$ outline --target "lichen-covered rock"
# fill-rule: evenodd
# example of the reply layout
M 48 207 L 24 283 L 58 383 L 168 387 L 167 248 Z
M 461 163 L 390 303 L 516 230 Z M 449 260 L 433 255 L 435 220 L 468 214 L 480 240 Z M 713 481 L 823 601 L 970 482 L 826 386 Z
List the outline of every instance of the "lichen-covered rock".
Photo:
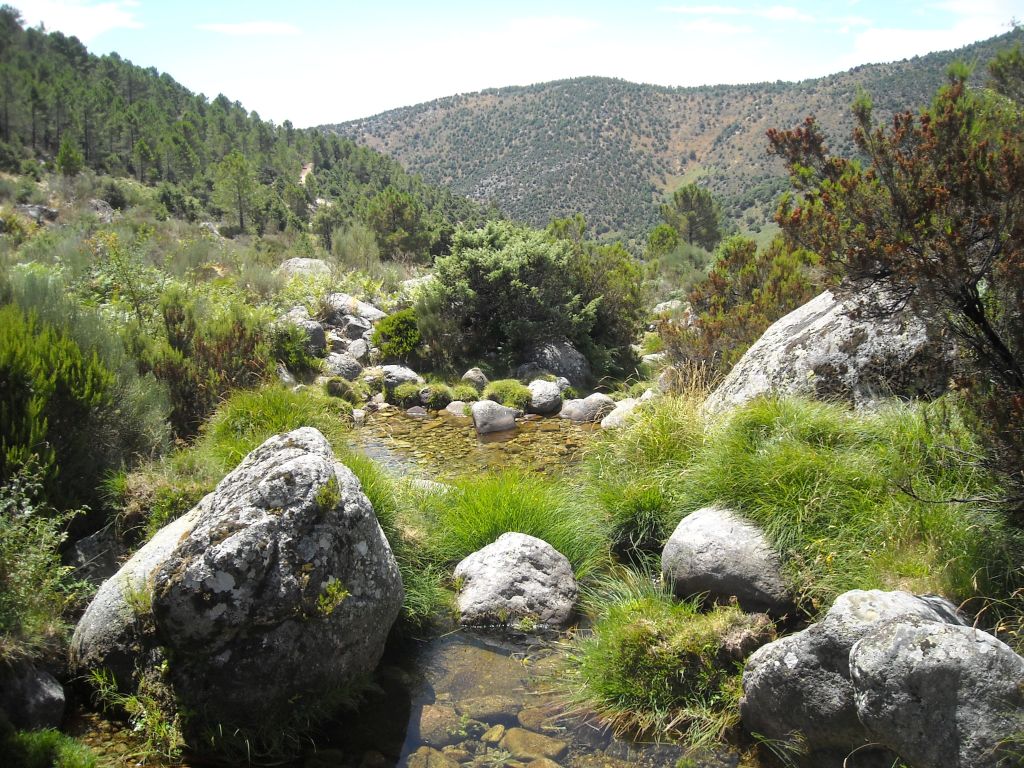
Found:
M 995 637 L 975 628 L 912 617 L 894 619 L 872 630 L 854 645 L 849 656 L 857 714 L 873 739 L 885 744 L 916 768 L 995 768 L 1012 764 L 1021 757 L 1019 744 L 1014 748 L 1010 740 L 1024 732 L 1024 659 Z
M 487 386 L 489 382 L 487 377 L 479 367 L 473 367 L 466 371 L 461 378 L 461 380 L 473 386 L 477 391 L 482 392 Z
M 809 751 L 802 764 L 819 768 L 841 768 L 845 756 L 858 749 L 858 765 L 891 765 L 894 757 L 890 751 L 874 742 L 858 718 L 849 666 L 850 651 L 856 642 L 888 619 L 915 616 L 939 622 L 961 623 L 954 605 L 941 598 L 914 595 L 902 591 L 852 590 L 839 596 L 822 620 L 802 631 L 763 646 L 749 657 L 743 675 L 743 697 L 740 704 L 741 717 L 747 730 L 775 740 L 790 740 L 796 733 L 803 738 Z
M 662 551 L 662 576 L 677 597 L 688 597 L 706 593 L 711 600 L 726 602 L 734 596 L 743 610 L 751 612 L 766 612 L 780 617 L 792 608 L 792 597 L 783 576 L 779 555 L 768 543 L 761 530 L 728 509 L 707 506 L 692 513 L 681 520 Z
M 179 704 L 210 722 L 256 728 L 274 724 L 297 701 L 314 701 L 353 684 L 375 666 L 403 599 L 401 579 L 389 546 L 355 475 L 335 460 L 327 440 L 314 429 L 304 428 L 271 438 L 245 458 L 190 514 L 166 527 L 102 587 L 74 633 L 72 657 L 78 669 L 109 667 L 119 676 L 152 663 L 155 646 L 166 648 L 166 680 Z
M 604 429 L 616 429 L 621 427 L 628 423 L 636 414 L 636 408 L 653 397 L 655 393 L 649 389 L 639 398 L 624 398 L 616 402 L 614 410 L 601 419 L 601 427 Z
M 514 409 L 489 400 L 472 402 L 470 407 L 471 415 L 477 434 L 485 434 L 510 430 L 515 428 L 515 420 L 518 412 Z
M 325 298 L 324 303 L 326 318 L 329 323 L 342 326 L 345 316 L 354 316 L 362 318 L 372 323 L 376 322 L 386 316 L 386 313 L 373 305 L 359 300 L 349 294 L 341 293 L 331 293 Z
M 555 382 L 538 379 L 533 381 L 528 385 L 531 395 L 531 399 L 527 410 L 531 413 L 542 415 L 550 415 L 560 411 L 562 404 L 561 390 Z
M 524 363 L 535 363 L 538 369 L 558 376 L 567 378 L 574 387 L 586 387 L 592 382 L 593 378 L 591 367 L 586 357 L 566 340 L 544 342 L 535 346 L 525 356 Z
M 13 661 L 0 664 L 0 707 L 12 725 L 19 729 L 34 730 L 60 727 L 65 707 L 65 695 L 63 687 L 50 673 L 26 661 Z
M 354 339 L 348 345 L 345 351 L 355 359 L 361 363 L 366 363 L 369 359 L 371 349 L 370 345 L 365 339 Z
M 332 270 L 326 261 L 314 258 L 295 257 L 286 260 L 275 270 L 277 274 L 287 279 L 295 277 L 329 277 Z
M 708 413 L 719 413 L 765 394 L 798 395 L 844 401 L 860 407 L 884 396 L 914 397 L 939 395 L 946 389 L 952 366 L 952 355 L 949 343 L 930 334 L 924 323 L 908 311 L 879 318 L 866 309 L 886 300 L 877 288 L 858 297 L 840 298 L 828 290 L 774 323 L 744 355 L 704 404 Z
M 524 620 L 555 627 L 565 626 L 571 618 L 577 595 L 577 586 L 569 561 L 548 543 L 535 537 L 519 533 L 505 533 L 491 544 L 473 553 L 460 562 L 453 573 L 460 585 L 458 603 L 461 623 L 467 625 L 489 625 L 514 623 Z
M 559 416 L 578 423 L 595 423 L 600 421 L 615 410 L 616 404 L 609 396 L 601 393 L 594 393 L 583 399 L 572 399 L 564 401 Z
M 350 381 L 356 380 L 362 372 L 363 368 L 359 361 L 350 354 L 346 352 L 334 352 L 327 357 L 324 363 L 324 369 L 326 374 L 330 376 L 339 376 Z

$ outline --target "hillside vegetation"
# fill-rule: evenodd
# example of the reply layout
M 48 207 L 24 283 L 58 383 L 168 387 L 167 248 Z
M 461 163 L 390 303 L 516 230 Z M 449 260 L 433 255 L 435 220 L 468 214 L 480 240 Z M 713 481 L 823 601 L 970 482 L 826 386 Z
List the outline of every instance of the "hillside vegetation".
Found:
M 774 199 L 787 185 L 781 163 L 767 156 L 765 134 L 770 128 L 790 127 L 813 113 L 838 154 L 855 151 L 850 138 L 854 122 L 849 107 L 861 88 L 873 96 L 877 116 L 926 105 L 955 58 L 978 63 L 978 73 L 997 51 L 1024 36 L 1020 29 L 955 51 L 935 53 L 894 63 L 864 65 L 839 74 L 800 82 L 670 88 L 592 77 L 458 95 L 324 128 L 396 157 L 412 171 L 480 201 L 495 201 L 509 216 L 541 227 L 550 219 L 582 212 L 596 234 L 636 236 L 657 223 L 658 203 L 681 183 L 699 181 L 722 199 L 726 213 L 747 228 L 758 230 L 774 211 Z

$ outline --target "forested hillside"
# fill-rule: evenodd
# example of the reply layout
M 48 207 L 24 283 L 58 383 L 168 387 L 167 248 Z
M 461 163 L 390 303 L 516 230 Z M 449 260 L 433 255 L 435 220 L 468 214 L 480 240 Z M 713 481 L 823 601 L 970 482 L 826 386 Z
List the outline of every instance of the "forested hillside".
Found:
M 113 54 L 100 57 L 90 54 L 77 38 L 23 27 L 18 12 L 8 5 L 0 9 L 0 170 L 37 177 L 47 167 L 71 173 L 82 167 L 113 176 L 132 176 L 139 181 L 160 186 L 160 200 L 167 213 L 192 220 L 221 214 L 256 233 L 300 229 L 309 224 L 330 243 L 330 231 L 358 220 L 368 222 L 383 245 L 416 250 L 440 252 L 458 222 L 482 222 L 482 208 L 454 194 L 433 187 L 406 173 L 398 162 L 343 138 L 316 131 L 295 129 L 288 120 L 278 126 L 221 94 L 212 99 L 191 92 L 165 73 L 137 66 Z M 307 164 L 312 170 L 300 184 L 301 169 Z M 395 245 L 394 229 L 400 224 L 404 228 Z M 318 198 L 332 204 L 317 206 Z
M 870 64 L 823 78 L 799 82 L 689 88 L 668 88 L 603 78 L 583 78 L 455 96 L 325 128 L 395 156 L 413 171 L 481 201 L 495 200 L 510 216 L 536 225 L 581 211 L 597 235 L 643 233 L 655 223 L 661 198 L 683 182 L 699 181 L 721 198 L 727 214 L 755 230 L 773 213 L 775 196 L 787 185 L 780 165 L 766 155 L 768 128 L 794 125 L 813 113 L 838 153 L 853 152 L 851 104 L 860 88 L 872 95 L 878 117 L 928 103 L 953 59 L 962 58 L 981 72 L 997 50 L 1024 37 L 1021 29 L 951 52 L 942 52 L 889 64 Z

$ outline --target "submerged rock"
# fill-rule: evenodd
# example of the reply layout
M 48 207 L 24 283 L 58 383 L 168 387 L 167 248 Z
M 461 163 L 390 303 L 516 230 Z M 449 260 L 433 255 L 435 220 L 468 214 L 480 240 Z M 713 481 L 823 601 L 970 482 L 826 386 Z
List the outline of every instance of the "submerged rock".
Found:
M 839 298 L 829 290 L 774 323 L 743 356 L 705 403 L 705 409 L 717 414 L 761 395 L 773 394 L 809 396 L 832 400 L 838 399 L 861 407 L 880 397 L 935 397 L 946 390 L 953 360 L 950 344 L 934 336 L 920 319 L 906 311 L 882 317 L 872 315 L 869 308 L 886 301 L 886 295 L 879 288 L 857 297 Z
M 792 597 L 783 577 L 779 555 L 768 543 L 762 531 L 730 510 L 705 506 L 682 519 L 670 537 L 662 552 L 662 575 L 676 596 L 687 597 L 706 593 L 711 600 L 725 602 L 734 596 L 743 610 L 750 612 L 766 612 L 780 617 L 792 608 Z
M 473 553 L 460 562 L 454 572 L 455 579 L 461 582 L 458 598 L 460 623 L 470 625 L 495 625 L 530 621 L 555 627 L 565 626 L 571 618 L 577 595 L 577 585 L 568 559 L 543 540 L 522 533 L 505 533 L 491 544 Z
M 975 628 L 912 617 L 889 620 L 860 639 L 851 649 L 850 664 L 857 715 L 873 739 L 885 744 L 916 768 L 995 768 L 1013 763 L 1021 746 L 1014 747 L 1011 740 L 1024 729 L 1024 659 L 995 637 Z
M 133 674 L 166 659 L 166 681 L 180 705 L 209 722 L 252 728 L 280 725 L 280 712 L 293 708 L 292 701 L 314 701 L 355 684 L 376 665 L 403 600 L 401 579 L 389 546 L 355 475 L 335 461 L 328 441 L 314 429 L 304 428 L 271 438 L 254 451 L 187 515 L 166 527 L 101 588 L 76 629 L 70 654 L 77 669 L 111 668 L 122 687 L 129 687 Z
M 858 765 L 891 765 L 895 755 L 872 739 L 858 717 L 850 671 L 850 652 L 855 643 L 887 620 L 904 617 L 918 617 L 934 621 L 960 623 L 955 606 L 941 598 L 895 592 L 853 590 L 840 595 L 822 620 L 802 631 L 763 646 L 749 657 L 743 675 L 743 697 L 740 704 L 741 718 L 746 729 L 774 740 L 791 740 L 796 734 L 805 741 L 808 753 L 801 764 L 818 768 L 840 768 L 847 755 L 858 749 Z

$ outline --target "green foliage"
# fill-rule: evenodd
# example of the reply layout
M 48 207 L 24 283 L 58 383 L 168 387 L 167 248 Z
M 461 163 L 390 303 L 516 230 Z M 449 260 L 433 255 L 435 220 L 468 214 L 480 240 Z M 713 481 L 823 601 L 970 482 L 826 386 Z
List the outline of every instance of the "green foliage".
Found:
M 691 245 L 697 244 L 707 250 L 712 250 L 722 237 L 721 222 L 721 210 L 710 191 L 693 184 L 686 184 L 674 191 L 669 202 L 661 206 L 661 214 L 664 222 L 674 230 L 680 240 L 684 240 Z
M 421 389 L 421 401 L 425 407 L 431 410 L 442 410 L 451 402 L 455 399 L 453 389 L 442 383 L 436 382 L 431 382 L 425 388 Z M 424 403 L 422 395 L 424 392 L 426 396 Z
M 884 283 L 891 298 L 878 309 L 883 313 L 908 303 L 920 315 L 937 323 L 959 340 L 973 369 L 964 383 L 984 417 L 991 453 L 1020 489 L 1024 486 L 1024 289 L 1024 215 L 1020 202 L 1024 189 L 1024 104 L 967 86 L 967 68 L 951 66 L 948 83 L 939 90 L 930 108 L 917 117 L 908 111 L 897 115 L 889 129 L 874 124 L 870 99 L 865 95 L 853 105 L 857 124 L 853 140 L 868 163 L 831 156 L 813 119 L 793 131 L 771 131 L 772 150 L 787 162 L 798 197 L 784 197 L 776 217 L 789 237 L 819 252 L 833 272 L 857 284 Z M 998 85 L 1009 93 L 1015 84 L 1024 91 L 1024 67 L 1019 67 L 1019 51 L 998 58 L 994 72 Z
M 476 388 L 469 384 L 464 383 L 460 383 L 455 385 L 451 388 L 452 400 L 456 400 L 468 403 L 476 401 L 480 398 L 480 393 Z
M 273 327 L 271 344 L 272 348 L 271 354 L 274 359 L 284 365 L 290 372 L 299 376 L 305 376 L 319 371 L 321 362 L 320 358 L 310 351 L 307 334 L 304 329 L 291 323 L 278 323 Z
M 369 389 L 363 381 L 350 381 L 341 377 L 331 377 L 325 384 L 325 391 L 329 396 L 340 398 L 355 406 L 360 406 L 366 403 L 370 396 Z
M 543 539 L 568 558 L 578 579 L 585 579 L 607 562 L 608 550 L 605 522 L 579 503 L 577 496 L 564 483 L 510 471 L 455 480 L 450 490 L 423 495 L 419 505 L 429 528 L 429 548 L 439 563 L 454 564 L 473 552 L 491 543 L 505 532 L 520 532 Z
M 59 549 L 65 538 L 66 525 L 78 512 L 56 513 L 43 502 L 43 478 L 37 467 L 31 464 L 6 479 L 0 487 L 0 662 L 11 662 L 20 658 L 38 659 L 62 652 L 70 634 L 65 612 L 85 595 L 83 584 L 73 581 L 70 568 L 62 564 Z
M 395 387 L 388 395 L 388 401 L 403 408 L 409 408 L 414 406 L 421 405 L 419 392 L 423 386 L 415 382 L 404 382 Z
M 237 216 L 239 232 L 244 232 L 246 215 L 250 213 L 256 201 L 257 187 L 254 171 L 248 159 L 238 150 L 233 150 L 213 170 L 214 176 L 213 201 L 223 209 Z
M 710 746 L 721 741 L 724 734 L 739 723 L 740 665 L 723 657 L 723 640 L 729 633 L 745 626 L 750 620 L 736 607 L 717 607 L 703 614 L 695 602 L 678 602 L 655 586 L 650 574 L 626 572 L 602 580 L 592 592 L 587 603 L 597 615 L 590 633 L 580 635 L 570 655 L 570 673 L 565 681 L 571 688 L 575 703 L 597 712 L 618 733 L 680 737 L 693 746 Z
M 819 258 L 807 250 L 787 248 L 781 239 L 774 240 L 768 247 L 758 249 L 753 239 L 735 236 L 724 241 L 715 254 L 716 261 L 709 274 L 692 289 L 689 298 L 694 317 L 692 325 L 683 327 L 672 317 L 659 322 L 659 333 L 671 359 L 676 362 L 703 362 L 711 365 L 717 373 L 726 373 L 773 322 L 810 300 L 826 286 L 827 280 L 817 269 Z
M 378 321 L 373 332 L 372 342 L 380 351 L 382 358 L 386 361 L 408 362 L 415 356 L 422 343 L 422 337 L 418 327 L 415 309 L 410 307 L 391 314 Z
M 77 175 L 82 171 L 84 164 L 84 158 L 76 143 L 70 134 L 66 134 L 61 143 L 55 161 L 55 165 L 59 173 L 66 177 L 72 177 Z
M 97 768 L 99 761 L 96 754 L 86 745 L 54 729 L 16 732 L 5 720 L 0 725 L 0 754 L 5 755 L 5 765 L 11 768 Z
M 98 437 L 93 431 L 105 413 L 118 407 L 112 398 L 115 376 L 99 360 L 96 354 L 85 355 L 77 343 L 64 332 L 27 315 L 17 305 L 0 306 L 0 480 L 7 480 L 35 454 L 45 475 L 48 496 L 55 504 L 72 504 L 84 498 L 88 499 L 104 473 L 114 467 L 98 459 L 96 447 Z
M 144 740 L 138 754 L 142 760 L 159 759 L 170 762 L 178 762 L 186 745 L 182 733 L 182 723 L 179 715 L 168 716 L 167 712 L 173 708 L 172 694 L 156 672 L 140 679 L 136 692 L 127 694 L 120 691 L 112 674 L 103 669 L 91 670 L 89 681 L 92 685 L 96 702 L 103 710 L 127 715 L 133 731 Z
M 332 578 L 317 598 L 317 612 L 322 616 L 330 616 L 350 595 L 350 593 L 339 580 Z
M 429 234 L 424 224 L 425 209 L 423 205 L 410 193 L 389 186 L 367 201 L 363 217 L 367 225 L 374 234 L 382 256 L 392 260 L 404 259 L 413 261 L 420 260 L 427 255 L 430 242 Z
M 515 379 L 504 379 L 490 382 L 485 388 L 480 397 L 485 400 L 490 400 L 512 408 L 526 410 L 531 400 L 531 393 L 528 387 Z
M 336 481 L 333 477 L 317 491 L 315 498 L 315 502 L 318 508 L 322 511 L 328 511 L 334 509 L 341 500 L 341 495 Z

